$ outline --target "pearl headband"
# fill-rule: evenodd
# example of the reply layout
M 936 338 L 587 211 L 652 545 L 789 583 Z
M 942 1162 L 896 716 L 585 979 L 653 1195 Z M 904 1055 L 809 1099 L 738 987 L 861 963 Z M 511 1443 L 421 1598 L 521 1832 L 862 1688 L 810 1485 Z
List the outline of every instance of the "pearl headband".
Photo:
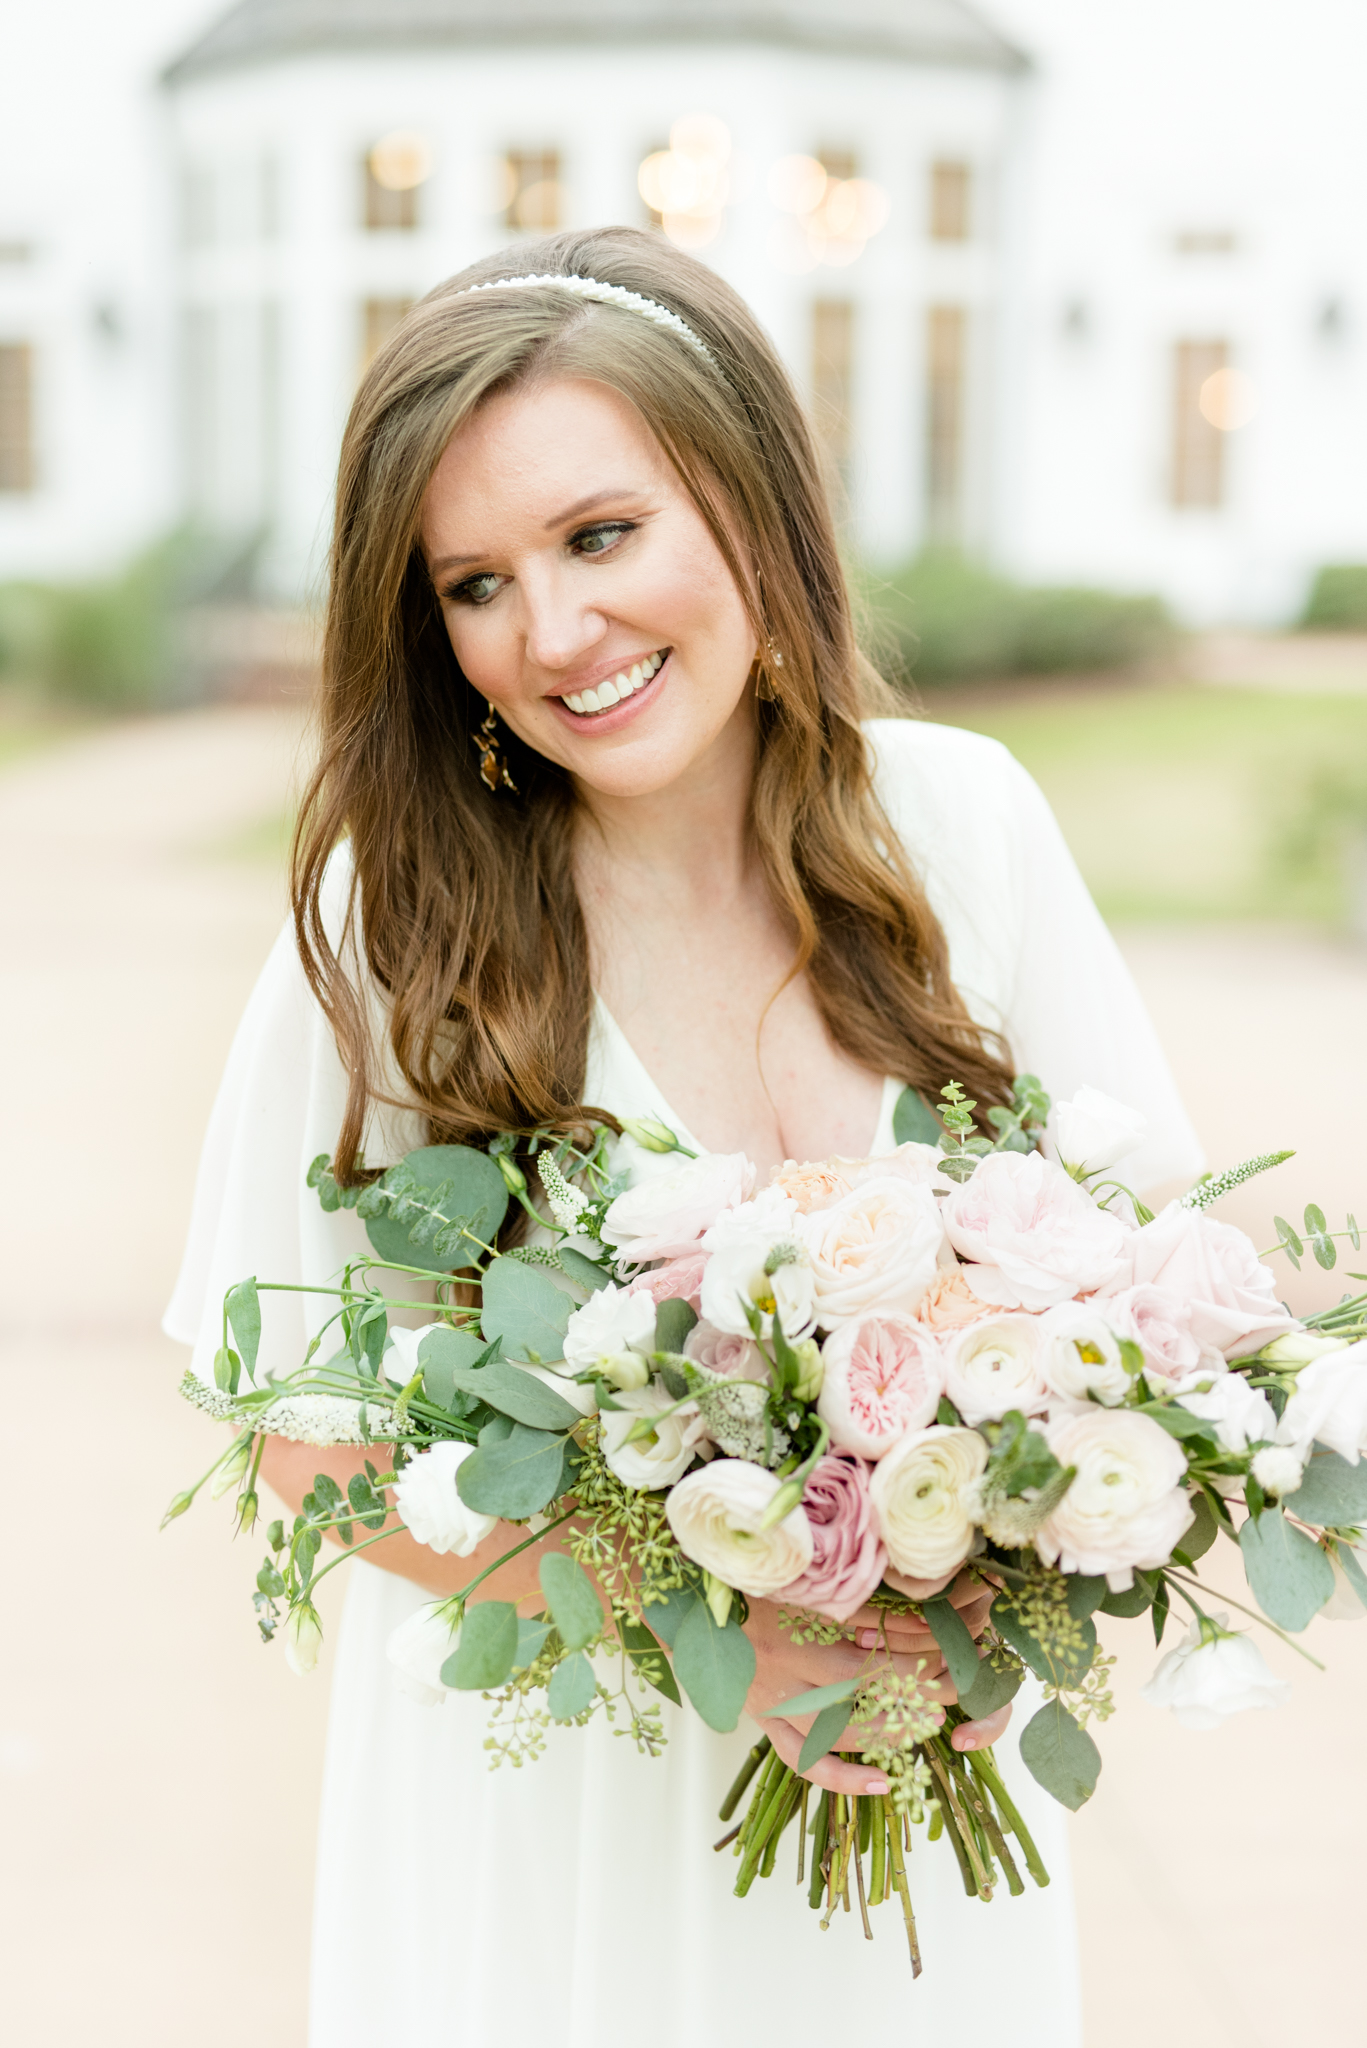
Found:
M 563 274 L 545 274 L 502 279 L 467 287 L 458 297 L 491 290 L 554 286 L 586 300 L 624 307 L 677 334 L 714 367 L 716 363 L 712 353 L 696 334 L 676 313 L 648 298 L 617 285 L 606 284 L 587 277 Z

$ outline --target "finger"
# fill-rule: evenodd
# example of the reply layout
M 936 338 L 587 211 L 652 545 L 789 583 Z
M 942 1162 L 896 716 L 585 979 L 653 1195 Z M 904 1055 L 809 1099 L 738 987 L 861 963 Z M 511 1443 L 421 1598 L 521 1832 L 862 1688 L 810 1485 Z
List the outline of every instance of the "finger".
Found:
M 992 1714 L 979 1720 L 967 1722 L 956 1728 L 951 1735 L 951 1747 L 960 1752 L 988 1747 L 1001 1737 L 1011 1718 L 1013 1705 L 1009 1702 Z
M 885 1776 L 870 1767 L 849 1762 L 832 1753 L 824 1756 L 802 1775 L 819 1788 L 846 1796 L 877 1795 L 889 1792 L 889 1783 Z M 803 1741 L 802 1733 L 790 1721 L 771 1722 L 771 1740 L 782 1760 L 796 1772 Z

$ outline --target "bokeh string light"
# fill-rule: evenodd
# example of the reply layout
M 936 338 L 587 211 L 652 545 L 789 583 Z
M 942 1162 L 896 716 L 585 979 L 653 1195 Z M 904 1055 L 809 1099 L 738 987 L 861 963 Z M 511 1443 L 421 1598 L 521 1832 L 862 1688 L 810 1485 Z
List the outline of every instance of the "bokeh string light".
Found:
M 670 129 L 669 148 L 648 154 L 638 169 L 638 190 L 669 238 L 679 246 L 693 251 L 707 246 L 718 236 L 731 192 L 731 136 L 725 124 L 712 114 L 696 113 L 679 118 Z
M 767 184 L 770 197 L 784 217 L 772 224 L 768 254 L 777 267 L 799 275 L 824 263 L 838 267 L 854 262 L 889 219 L 890 203 L 887 193 L 873 181 L 858 177 L 841 178 L 832 175 L 816 157 L 792 154 L 779 159 L 770 170 Z

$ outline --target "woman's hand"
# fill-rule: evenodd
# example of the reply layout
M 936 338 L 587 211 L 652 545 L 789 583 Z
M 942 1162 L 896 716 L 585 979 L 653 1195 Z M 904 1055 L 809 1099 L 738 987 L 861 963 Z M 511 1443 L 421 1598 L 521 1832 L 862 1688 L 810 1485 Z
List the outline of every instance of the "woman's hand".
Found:
M 778 1623 L 779 1606 L 769 1601 L 752 1600 L 746 1630 L 757 1654 L 756 1676 L 747 1699 L 747 1710 L 766 1732 L 782 1760 L 796 1771 L 803 1741 L 815 1716 L 774 1716 L 769 1710 L 807 1690 L 870 1675 L 879 1662 L 888 1663 L 901 1675 L 935 1682 L 939 1706 L 951 1705 L 958 1698 L 933 1635 L 924 1623 L 868 1606 L 850 1620 L 857 1640 L 829 1645 L 798 1643 Z M 830 1753 L 804 1774 L 815 1786 L 846 1795 L 886 1793 L 888 1780 L 873 1768 Z M 956 1578 L 948 1596 L 975 1636 L 984 1628 L 992 1594 L 964 1571 Z M 1009 1704 L 983 1720 L 964 1724 L 951 1735 L 952 1746 L 961 1751 L 990 1745 L 1003 1732 L 1012 1715 Z M 858 1748 L 867 1735 L 847 1728 L 837 1747 Z M 943 1590 L 944 1580 L 919 1586 L 915 1597 L 928 1598 Z

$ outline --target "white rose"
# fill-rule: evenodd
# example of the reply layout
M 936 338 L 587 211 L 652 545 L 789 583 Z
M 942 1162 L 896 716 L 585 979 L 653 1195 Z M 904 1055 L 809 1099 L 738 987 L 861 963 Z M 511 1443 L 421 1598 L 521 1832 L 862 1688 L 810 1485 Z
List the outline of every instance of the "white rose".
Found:
M 936 1198 L 929 1187 L 891 1176 L 870 1180 L 827 1208 L 799 1219 L 800 1234 L 810 1254 L 815 1282 L 817 1320 L 827 1331 L 870 1311 L 913 1313 L 942 1263 L 951 1263 Z
M 604 1458 L 610 1470 L 625 1485 L 637 1490 L 657 1490 L 673 1486 L 684 1475 L 705 1432 L 697 1409 L 692 1403 L 667 1415 L 660 1412 L 673 1407 L 673 1400 L 658 1375 L 649 1386 L 617 1394 L 615 1408 L 600 1413 Z M 623 1439 L 640 1415 L 660 1415 L 651 1436 L 626 1444 Z
M 1276 1434 L 1279 1442 L 1303 1449 L 1308 1454 L 1310 1446 L 1317 1440 L 1354 1465 L 1367 1447 L 1367 1339 L 1315 1360 L 1300 1371 L 1294 1393 L 1288 1401 Z
M 1128 1235 L 1126 1272 L 1111 1283 L 1108 1292 L 1151 1283 L 1187 1303 L 1190 1331 L 1198 1342 L 1214 1346 L 1228 1359 L 1251 1354 L 1275 1338 L 1289 1334 L 1297 1327 L 1277 1298 L 1274 1277 L 1245 1233 L 1174 1201 L 1145 1227 Z
M 754 1598 L 770 1598 L 809 1569 L 815 1545 L 808 1519 L 799 1505 L 768 1531 L 759 1527 L 763 1516 L 783 1482 L 761 1467 L 744 1460 L 718 1459 L 682 1478 L 666 1495 L 666 1514 L 676 1539 L 686 1555 L 725 1584 Z
M 592 1372 L 622 1389 L 644 1387 L 651 1374 L 645 1355 L 653 1349 L 657 1307 L 648 1291 L 632 1292 L 610 1284 L 596 1290 L 569 1318 L 564 1341 L 564 1361 L 571 1372 Z
M 1170 1708 L 1182 1725 L 1195 1730 L 1212 1730 L 1235 1713 L 1256 1708 L 1266 1709 L 1281 1706 L 1290 1695 L 1291 1685 L 1275 1678 L 1249 1635 L 1227 1632 L 1227 1613 L 1213 1617 L 1217 1633 L 1193 1620 L 1181 1644 L 1162 1659 L 1151 1681 L 1141 1689 L 1141 1697 L 1155 1706 Z
M 875 1465 L 869 1485 L 880 1532 L 893 1567 L 915 1579 L 943 1579 L 963 1562 L 972 1549 L 974 1526 L 971 1505 L 976 1497 L 975 1483 L 987 1464 L 987 1443 L 974 1429 L 934 1425 L 907 1434 Z
M 468 1556 L 496 1529 L 498 1518 L 469 1509 L 457 1492 L 456 1475 L 460 1466 L 471 1453 L 474 1446 L 450 1441 L 439 1443 L 409 1459 L 394 1487 L 395 1506 L 413 1538 L 439 1554 Z
M 708 1154 L 650 1175 L 615 1200 L 608 1208 L 601 1232 L 605 1241 L 615 1247 L 623 1264 L 640 1265 L 690 1252 L 722 1210 L 746 1198 L 753 1184 L 756 1170 L 742 1153 L 723 1155 Z M 653 1155 L 642 1152 L 643 1161 Z
M 1251 1442 L 1269 1442 L 1276 1433 L 1276 1416 L 1263 1392 L 1252 1387 L 1243 1373 L 1224 1370 L 1189 1388 L 1179 1385 L 1177 1392 L 1178 1404 L 1193 1414 L 1215 1424 L 1217 1440 L 1224 1450 L 1236 1455 L 1243 1455 Z
M 1126 1590 L 1133 1584 L 1133 1568 L 1152 1569 L 1167 1563 L 1173 1546 L 1194 1519 L 1185 1486 L 1188 1465 L 1180 1444 L 1155 1422 L 1131 1411 L 1100 1409 L 1055 1420 L 1045 1431 L 1050 1447 L 1063 1466 L 1076 1466 L 1076 1475 L 1063 1499 L 1034 1536 L 1039 1555 L 1065 1572 L 1106 1576 L 1112 1591 Z
M 951 1243 L 965 1263 L 964 1277 L 977 1298 L 1004 1307 L 1043 1310 L 1103 1286 L 1122 1271 L 1127 1235 L 1123 1224 L 1103 1210 L 1060 1167 L 1039 1154 L 1004 1152 L 984 1157 L 968 1181 L 957 1188 L 944 1204 L 944 1225 Z
M 1048 1403 L 1048 1390 L 1041 1368 L 1041 1325 L 1030 1315 L 1002 1315 L 975 1322 L 954 1335 L 946 1345 L 945 1391 L 967 1424 L 998 1419 L 1014 1408 L 1027 1416 L 1039 1414 Z
M 1056 1147 L 1063 1166 L 1076 1174 L 1090 1176 L 1109 1168 L 1142 1144 L 1148 1130 L 1144 1116 L 1092 1087 L 1080 1087 L 1070 1102 L 1056 1103 L 1053 1114 Z
M 1304 1464 L 1300 1453 L 1289 1447 L 1270 1445 L 1254 1454 L 1251 1466 L 1252 1475 L 1267 1495 L 1279 1499 L 1295 1492 L 1300 1486 L 1303 1476 Z
M 1065 1399 L 1079 1401 L 1091 1400 L 1112 1407 L 1123 1400 L 1131 1384 L 1131 1376 L 1123 1360 L 1117 1335 L 1093 1305 L 1068 1301 L 1048 1311 L 1040 1320 L 1040 1369 L 1049 1391 Z
M 420 1705 L 442 1705 L 449 1691 L 440 1678 L 442 1664 L 452 1655 L 459 1642 L 459 1624 L 452 1621 L 447 1610 L 448 1602 L 427 1603 L 410 1614 L 388 1637 L 385 1654 L 396 1673 L 398 1688 Z

